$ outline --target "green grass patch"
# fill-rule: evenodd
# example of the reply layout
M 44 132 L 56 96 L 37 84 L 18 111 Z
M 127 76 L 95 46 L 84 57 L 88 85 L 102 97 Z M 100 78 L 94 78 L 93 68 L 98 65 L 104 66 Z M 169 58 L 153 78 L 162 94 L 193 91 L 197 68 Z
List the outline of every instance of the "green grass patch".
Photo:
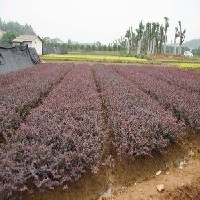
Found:
M 46 61 L 44 60 L 57 61 L 55 60 L 64 61 L 80 61 L 93 62 L 97 62 L 114 63 L 136 63 L 145 64 L 149 63 L 147 59 L 143 59 L 132 57 L 127 57 L 111 55 L 93 55 L 75 54 L 68 54 L 60 55 L 54 54 L 50 54 L 48 55 L 44 55 L 39 58 L 42 58 L 40 59 Z
M 200 59 L 190 59 L 192 60 L 185 59 L 179 60 L 181 59 L 169 59 L 161 60 L 163 59 L 158 59 L 160 62 L 165 63 L 184 63 L 195 64 L 193 63 L 198 64 L 200 64 Z
M 71 54 L 65 54 L 61 55 L 57 54 L 51 54 L 40 56 L 41 60 L 49 62 L 63 62 L 67 61 L 86 62 L 92 62 L 113 63 L 127 63 L 148 64 L 155 65 L 174 66 L 179 67 L 187 69 L 200 69 L 200 59 L 195 58 L 191 59 L 185 58 L 184 57 L 178 58 L 171 58 L 165 59 L 155 58 L 151 58 L 151 57 L 147 59 L 138 58 L 131 56 L 110 55 L 106 55 L 84 54 L 78 54 L 72 53 L 74 54 L 69 53 Z
M 182 63 L 173 63 L 175 66 L 183 68 L 189 68 L 196 69 L 200 69 L 200 63 L 188 63 L 190 62 L 185 63 L 181 62 Z
M 198 58 L 187 58 L 182 56 L 180 57 L 170 57 L 166 59 L 155 58 L 151 58 L 149 59 L 150 63 L 157 65 L 173 66 L 187 69 L 200 69 L 200 59 Z

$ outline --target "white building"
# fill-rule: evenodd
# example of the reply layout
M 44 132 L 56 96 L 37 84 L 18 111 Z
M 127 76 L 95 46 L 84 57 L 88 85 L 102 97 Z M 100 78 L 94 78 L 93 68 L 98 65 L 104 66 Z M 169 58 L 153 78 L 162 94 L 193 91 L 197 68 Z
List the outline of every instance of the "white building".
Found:
M 38 54 L 38 55 L 42 55 L 42 40 L 39 36 L 33 35 L 21 35 L 19 36 L 12 41 L 13 45 L 28 45 L 28 47 L 32 47 L 35 48 Z

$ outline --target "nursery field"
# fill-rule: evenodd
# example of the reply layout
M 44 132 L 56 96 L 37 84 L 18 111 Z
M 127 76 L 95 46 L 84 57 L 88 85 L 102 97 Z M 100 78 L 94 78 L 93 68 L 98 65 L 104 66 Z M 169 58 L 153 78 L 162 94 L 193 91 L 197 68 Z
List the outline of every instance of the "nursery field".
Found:
M 111 198 L 111 188 L 130 185 L 134 185 L 136 181 L 150 180 L 150 175 L 163 168 L 168 172 L 177 160 L 185 158 L 186 151 L 192 152 L 190 148 L 197 148 L 192 151 L 197 156 L 200 140 L 200 76 L 199 72 L 170 67 L 103 64 L 76 64 L 72 63 L 54 64 L 46 63 L 22 70 L 0 75 L 0 199 L 74 199 L 102 199 L 107 197 Z M 129 199 L 125 195 L 122 199 Z M 103 193 L 108 189 L 108 194 Z

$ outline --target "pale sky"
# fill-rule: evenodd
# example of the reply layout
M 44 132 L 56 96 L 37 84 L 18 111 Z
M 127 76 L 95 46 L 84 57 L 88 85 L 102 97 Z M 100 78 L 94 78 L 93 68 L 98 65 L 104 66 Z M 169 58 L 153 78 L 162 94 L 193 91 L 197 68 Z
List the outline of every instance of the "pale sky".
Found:
M 192 39 L 196 39 L 200 38 L 200 0 L 136 0 L 66 0 L 58 0 L 54 1 L 46 0 L 0 0 L 0 18 L 5 21 L 16 21 L 22 24 L 28 23 L 32 26 L 35 32 L 41 37 L 49 37 L 53 38 L 57 37 L 61 39 L 66 43 L 69 38 L 73 41 L 86 42 L 92 42 L 99 41 L 104 44 L 107 44 L 112 42 L 118 38 L 125 35 L 127 29 L 132 26 L 134 31 L 142 19 L 145 24 L 147 22 L 155 22 L 164 23 L 164 17 L 169 17 L 168 42 L 169 44 L 173 39 L 175 26 L 178 26 L 178 21 L 182 21 L 182 28 L 186 30 L 186 37 L 185 41 Z

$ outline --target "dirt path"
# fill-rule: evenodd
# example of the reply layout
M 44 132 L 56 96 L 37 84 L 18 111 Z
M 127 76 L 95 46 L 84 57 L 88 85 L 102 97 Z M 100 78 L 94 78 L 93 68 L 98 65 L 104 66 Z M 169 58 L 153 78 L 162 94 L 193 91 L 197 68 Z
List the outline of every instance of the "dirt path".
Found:
M 144 181 L 140 183 L 136 183 L 132 186 L 116 191 L 116 193 L 113 198 L 109 199 L 116 200 L 139 200 L 141 199 L 146 200 L 150 199 L 154 200 L 159 199 L 200 199 L 200 162 L 198 158 L 194 160 L 190 160 L 186 165 L 180 166 L 175 169 L 170 170 L 166 172 L 161 172 L 161 174 L 148 181 Z M 161 193 L 157 189 L 157 185 L 162 184 L 164 185 L 164 189 Z
M 157 170 L 148 180 L 144 181 L 145 180 L 139 181 L 134 183 L 127 187 L 122 187 L 114 192 L 113 195 L 112 200 L 128 200 L 141 199 L 145 200 L 170 199 L 200 199 L 200 138 L 199 134 L 189 134 L 181 140 L 180 145 L 169 148 L 165 155 L 162 156 L 162 162 L 166 162 L 168 166 L 165 168 Z M 158 162 L 154 157 L 154 164 L 150 163 L 150 167 L 154 168 L 158 166 Z M 157 186 L 163 183 L 164 189 L 161 193 L 157 190 Z M 155 174 L 158 172 L 159 176 Z M 149 173 L 151 173 L 149 169 Z
M 158 154 L 151 157 L 147 157 L 139 158 L 135 161 L 127 160 L 122 160 L 118 158 L 115 161 L 115 167 L 111 168 L 107 165 L 102 165 L 102 166 L 97 176 L 90 173 L 85 174 L 81 179 L 74 183 L 68 184 L 68 188 L 63 189 L 63 186 L 53 190 L 42 193 L 38 191 L 32 195 L 28 194 L 22 194 L 22 199 L 33 200 L 106 200 L 141 200 L 173 199 L 177 200 L 184 199 L 200 199 L 200 134 L 188 134 L 179 143 L 168 148 L 164 154 Z M 164 187 L 164 191 L 158 192 L 156 186 L 163 183 Z M 156 174 L 159 170 L 161 170 L 161 174 L 157 175 Z

